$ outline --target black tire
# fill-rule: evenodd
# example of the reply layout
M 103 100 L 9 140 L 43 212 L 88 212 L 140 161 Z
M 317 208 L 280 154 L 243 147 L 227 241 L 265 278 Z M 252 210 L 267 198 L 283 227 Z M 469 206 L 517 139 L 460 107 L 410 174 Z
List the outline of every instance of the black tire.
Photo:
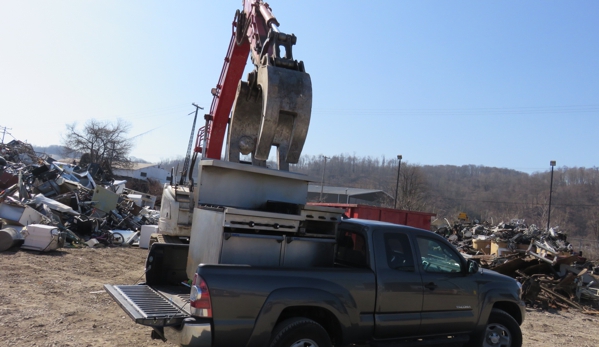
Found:
M 332 347 L 331 341 L 329 336 L 325 329 L 318 323 L 310 319 L 301 317 L 288 319 L 278 324 L 273 331 L 269 347 Z
M 522 333 L 520 327 L 514 318 L 504 311 L 497 309 L 493 309 L 487 323 L 482 331 L 472 336 L 471 341 L 466 345 L 469 347 L 522 347 Z

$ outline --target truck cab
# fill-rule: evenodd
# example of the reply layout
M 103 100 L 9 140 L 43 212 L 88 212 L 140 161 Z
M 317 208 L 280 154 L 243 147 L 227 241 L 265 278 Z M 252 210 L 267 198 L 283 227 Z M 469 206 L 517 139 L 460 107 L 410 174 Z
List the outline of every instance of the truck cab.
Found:
M 525 308 L 519 298 L 519 284 L 513 279 L 489 270 L 481 270 L 474 261 L 468 261 L 445 239 L 425 230 L 381 222 L 361 220 L 348 220 L 340 223 L 336 259 L 336 264 L 350 264 L 354 266 L 366 266 L 372 270 L 376 277 L 376 300 L 374 312 L 374 330 L 372 338 L 378 340 L 395 339 L 405 336 L 412 336 L 438 334 L 468 334 L 479 329 L 488 319 L 495 305 L 506 311 L 520 323 L 524 320 Z M 498 292 L 511 293 L 511 298 L 503 302 Z

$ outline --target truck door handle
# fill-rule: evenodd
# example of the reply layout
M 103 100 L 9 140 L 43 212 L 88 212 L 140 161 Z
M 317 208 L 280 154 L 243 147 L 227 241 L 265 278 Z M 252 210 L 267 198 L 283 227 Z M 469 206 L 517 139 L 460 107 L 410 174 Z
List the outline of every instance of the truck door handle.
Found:
M 426 288 L 430 290 L 433 290 L 437 288 L 438 286 L 436 285 L 432 282 L 429 283 L 423 286 Z

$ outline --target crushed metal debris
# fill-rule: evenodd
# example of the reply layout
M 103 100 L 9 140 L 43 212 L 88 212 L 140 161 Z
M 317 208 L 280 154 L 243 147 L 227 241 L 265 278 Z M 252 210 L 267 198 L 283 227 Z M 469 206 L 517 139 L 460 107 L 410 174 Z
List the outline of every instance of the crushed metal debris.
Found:
M 14 140 L 6 144 L 0 144 L 0 252 L 18 246 L 24 249 L 48 252 L 65 246 L 80 247 L 117 246 L 138 244 L 142 225 L 158 225 L 159 211 L 152 209 L 157 197 L 125 188 L 126 181 L 115 181 L 96 163 L 81 168 L 75 162 L 69 163 L 57 161 L 45 154 L 36 153 L 30 144 Z M 141 206 L 147 202 L 151 202 L 151 206 Z M 143 201 L 140 196 L 147 197 Z
M 545 230 L 533 225 L 527 225 L 524 220 L 515 219 L 506 224 L 502 222 L 494 226 L 487 223 L 470 222 L 462 220 L 438 228 L 435 232 L 449 240 L 466 258 L 476 260 L 482 267 L 517 279 L 522 285 L 522 297 L 529 307 L 547 309 L 575 309 L 590 314 L 599 314 L 599 264 L 586 260 L 581 252 L 576 252 L 572 244 L 567 241 L 567 234 L 556 227 Z

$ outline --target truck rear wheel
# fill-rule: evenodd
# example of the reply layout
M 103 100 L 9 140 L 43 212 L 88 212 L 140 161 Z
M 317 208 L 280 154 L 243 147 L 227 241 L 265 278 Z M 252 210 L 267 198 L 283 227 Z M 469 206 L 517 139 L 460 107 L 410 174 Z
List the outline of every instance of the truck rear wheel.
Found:
M 522 335 L 520 327 L 514 318 L 504 311 L 497 309 L 493 309 L 486 325 L 483 331 L 473 336 L 468 345 L 470 347 L 522 347 Z
M 273 331 L 271 341 L 269 347 L 332 347 L 331 341 L 329 336 L 325 329 L 321 325 L 314 321 L 307 318 L 299 317 L 285 320 L 277 325 Z

